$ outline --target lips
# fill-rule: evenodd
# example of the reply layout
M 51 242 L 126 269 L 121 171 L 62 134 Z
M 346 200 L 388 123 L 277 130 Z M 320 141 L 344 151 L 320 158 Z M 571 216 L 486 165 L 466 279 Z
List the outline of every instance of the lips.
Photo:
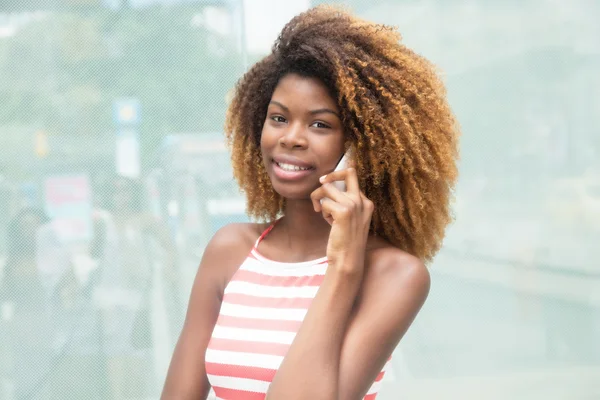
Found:
M 283 163 L 276 163 L 277 166 L 287 171 L 294 171 L 309 170 L 310 168 L 296 166 L 296 165 L 289 164 Z
M 281 156 L 277 157 L 274 157 L 272 161 L 274 176 L 283 181 L 294 181 L 299 180 L 313 173 L 315 169 L 313 166 L 306 162 L 292 157 Z
M 277 164 L 285 164 L 299 167 L 303 169 L 314 169 L 313 165 L 307 162 L 302 160 L 295 157 L 285 155 L 281 155 L 279 156 L 275 156 L 273 157 L 273 161 Z

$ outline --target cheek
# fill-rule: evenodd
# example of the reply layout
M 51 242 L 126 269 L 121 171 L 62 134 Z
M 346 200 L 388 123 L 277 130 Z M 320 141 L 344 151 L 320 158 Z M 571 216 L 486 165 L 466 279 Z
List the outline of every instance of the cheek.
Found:
M 268 141 L 265 134 L 265 130 L 263 129 L 260 134 L 260 137 L 258 141 L 259 143 L 259 147 L 261 150 L 262 151 L 265 147 Z
M 270 128 L 265 124 L 261 132 L 260 139 L 259 138 L 260 149 L 262 153 L 268 153 L 272 151 L 277 147 L 279 143 L 280 133 L 277 129 Z
M 270 138 L 270 133 L 267 125 L 265 121 L 265 123 L 260 132 L 259 142 L 261 150 L 265 149 L 269 146 Z
M 272 149 L 272 144 L 270 143 L 268 131 L 267 133 L 265 129 L 263 129 L 259 140 L 259 149 L 261 154 L 261 158 L 264 166 L 266 167 L 268 163 L 268 158 L 267 154 L 269 154 L 271 147 Z
M 261 154 L 265 154 L 264 153 L 267 148 L 268 144 L 268 139 L 266 135 L 265 136 L 264 128 L 263 131 L 262 131 L 258 142 L 259 144 L 259 148 L 261 152 Z
M 268 146 L 272 145 L 277 139 L 277 130 L 272 127 L 268 126 L 270 125 L 266 121 L 262 128 L 260 134 L 260 141 L 261 145 Z
M 342 156 L 344 152 L 344 141 L 338 138 L 334 139 L 322 144 L 322 146 L 320 146 L 319 153 L 323 155 L 322 159 L 323 161 L 323 166 L 330 168 L 334 168 L 337 164 Z

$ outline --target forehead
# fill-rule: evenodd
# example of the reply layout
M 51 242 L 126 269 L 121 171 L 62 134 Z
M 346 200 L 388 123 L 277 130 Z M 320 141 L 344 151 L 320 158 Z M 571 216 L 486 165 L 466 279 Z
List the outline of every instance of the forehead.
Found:
M 283 103 L 287 106 L 294 106 L 315 109 L 325 107 L 333 109 L 337 111 L 338 107 L 337 103 L 330 94 L 328 89 L 322 81 L 314 77 L 306 77 L 291 73 L 284 76 L 279 82 L 273 94 L 272 99 L 273 100 Z

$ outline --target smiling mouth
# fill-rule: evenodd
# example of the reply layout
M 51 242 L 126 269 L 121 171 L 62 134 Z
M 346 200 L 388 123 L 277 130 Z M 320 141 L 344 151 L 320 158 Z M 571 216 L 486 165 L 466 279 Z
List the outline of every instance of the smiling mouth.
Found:
M 301 167 L 291 164 L 283 163 L 279 163 L 274 160 L 273 159 L 273 163 L 278 166 L 282 170 L 287 172 L 291 172 L 306 171 L 314 169 L 313 167 Z

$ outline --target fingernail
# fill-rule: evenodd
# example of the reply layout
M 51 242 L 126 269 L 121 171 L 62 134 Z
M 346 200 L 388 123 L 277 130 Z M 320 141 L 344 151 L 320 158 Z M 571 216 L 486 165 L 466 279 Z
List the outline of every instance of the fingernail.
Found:
M 324 175 L 319 178 L 320 182 L 323 182 L 325 180 L 326 176 L 327 175 Z

